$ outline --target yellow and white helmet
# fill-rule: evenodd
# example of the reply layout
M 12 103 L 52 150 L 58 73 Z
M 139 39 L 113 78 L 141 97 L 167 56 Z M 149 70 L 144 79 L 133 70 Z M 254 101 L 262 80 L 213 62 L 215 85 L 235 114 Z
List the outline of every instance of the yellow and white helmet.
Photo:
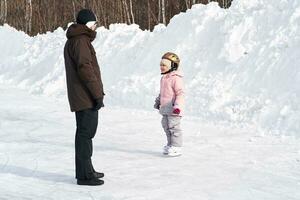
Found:
M 172 65 L 171 63 L 171 70 L 173 71 L 178 69 L 180 61 L 179 56 L 175 54 L 176 53 L 169 52 L 165 53 L 162 57 L 162 59 L 166 59 L 170 61 L 171 61 Z

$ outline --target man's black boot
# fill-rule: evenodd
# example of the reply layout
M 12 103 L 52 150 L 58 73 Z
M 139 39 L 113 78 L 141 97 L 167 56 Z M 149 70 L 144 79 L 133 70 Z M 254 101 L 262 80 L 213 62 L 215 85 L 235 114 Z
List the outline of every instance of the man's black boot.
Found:
M 99 172 L 95 172 L 93 173 L 96 178 L 103 178 L 104 177 L 104 173 Z
M 81 180 L 83 179 L 77 179 L 77 184 L 80 185 L 84 185 L 95 186 L 104 184 L 104 181 L 102 180 L 100 180 L 96 178 L 91 178 L 93 179 L 87 179 Z

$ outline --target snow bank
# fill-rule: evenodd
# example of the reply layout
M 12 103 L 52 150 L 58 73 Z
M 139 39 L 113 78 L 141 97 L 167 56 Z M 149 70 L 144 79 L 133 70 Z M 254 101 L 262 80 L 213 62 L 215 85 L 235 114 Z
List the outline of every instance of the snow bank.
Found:
M 156 26 L 153 32 L 141 31 L 137 25 L 114 24 L 107 29 L 102 27 L 97 29 L 98 35 L 94 44 L 101 66 L 106 95 L 106 105 L 120 106 L 130 108 L 152 109 L 154 98 L 158 94 L 160 77 L 159 68 L 160 56 L 167 51 L 174 51 L 180 55 L 182 61 L 181 65 L 185 75 L 187 114 L 196 116 L 202 119 L 218 123 L 225 123 L 246 127 L 250 125 L 255 128 L 261 133 L 300 135 L 300 72 L 299 68 L 300 58 L 299 54 L 300 50 L 300 2 L 296 0 L 275 0 L 271 3 L 267 0 L 251 0 L 234 1 L 231 8 L 226 10 L 219 8 L 215 2 L 206 6 L 202 5 L 196 5 L 191 9 L 174 17 L 166 28 L 162 25 Z M 0 56 L 0 82 L 14 84 L 19 87 L 28 89 L 33 93 L 61 97 L 65 98 L 66 91 L 63 55 L 63 47 L 66 39 L 64 31 L 60 28 L 51 33 L 30 37 L 4 24 L 0 29 L 0 46 L 3 50 Z

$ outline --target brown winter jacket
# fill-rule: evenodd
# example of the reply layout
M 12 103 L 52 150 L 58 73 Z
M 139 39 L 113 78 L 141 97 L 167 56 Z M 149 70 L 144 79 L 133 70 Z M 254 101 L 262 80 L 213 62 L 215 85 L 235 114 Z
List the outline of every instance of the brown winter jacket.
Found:
M 79 24 L 72 24 L 68 29 L 66 35 L 68 39 L 65 45 L 64 52 L 66 75 L 67 86 L 68 96 L 71 112 L 92 108 L 96 105 L 96 100 L 103 98 L 104 94 L 102 81 L 101 78 L 101 74 L 96 55 L 95 51 L 91 43 L 96 37 L 96 32 L 88 28 L 87 26 Z

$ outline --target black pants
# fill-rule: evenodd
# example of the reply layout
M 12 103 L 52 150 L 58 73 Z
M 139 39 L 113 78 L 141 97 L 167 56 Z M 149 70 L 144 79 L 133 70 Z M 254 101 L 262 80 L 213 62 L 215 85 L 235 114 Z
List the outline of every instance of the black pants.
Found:
M 91 109 L 87 109 L 85 110 L 79 111 L 75 113 L 76 117 L 76 123 L 77 127 L 75 139 L 75 158 L 76 178 L 79 179 L 90 179 L 94 176 L 93 173 L 95 171 L 92 164 L 91 158 L 93 153 L 93 149 L 92 138 L 95 136 L 97 128 L 98 122 L 98 111 L 96 111 Z

